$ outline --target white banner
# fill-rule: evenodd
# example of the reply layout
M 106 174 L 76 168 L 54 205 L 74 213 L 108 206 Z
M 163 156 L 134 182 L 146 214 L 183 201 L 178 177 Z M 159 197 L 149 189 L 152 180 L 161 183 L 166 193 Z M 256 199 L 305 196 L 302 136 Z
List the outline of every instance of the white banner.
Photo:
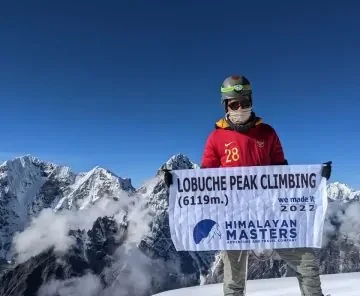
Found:
M 171 172 L 173 176 L 173 183 L 170 187 L 169 206 L 169 219 L 171 235 L 176 250 L 200 251 L 219 250 L 244 250 L 311 247 L 320 249 L 322 241 L 323 228 L 327 206 L 326 179 L 321 176 L 322 165 L 287 165 L 283 166 L 268 166 L 177 170 Z

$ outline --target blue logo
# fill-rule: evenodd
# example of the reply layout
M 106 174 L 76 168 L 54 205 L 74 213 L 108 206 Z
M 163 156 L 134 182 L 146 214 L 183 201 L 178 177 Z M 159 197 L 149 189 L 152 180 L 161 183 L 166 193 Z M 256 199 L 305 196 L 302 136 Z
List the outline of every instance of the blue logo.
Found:
M 206 219 L 202 220 L 196 224 L 193 230 L 193 237 L 195 244 L 199 244 L 202 240 L 208 238 L 207 243 L 209 243 L 216 235 L 220 237 L 221 239 L 221 234 L 219 224 L 214 221 L 210 219 Z

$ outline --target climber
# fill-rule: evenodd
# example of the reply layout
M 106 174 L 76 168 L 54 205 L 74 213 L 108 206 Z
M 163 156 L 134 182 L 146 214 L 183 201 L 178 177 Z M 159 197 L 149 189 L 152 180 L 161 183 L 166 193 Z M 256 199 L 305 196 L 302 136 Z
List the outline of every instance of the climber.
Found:
M 221 87 L 221 101 L 225 109 L 225 116 L 216 122 L 215 129 L 211 132 L 206 141 L 202 159 L 201 168 L 207 168 L 278 165 L 287 165 L 282 146 L 278 136 L 273 127 L 266 123 L 254 113 L 253 95 L 249 80 L 243 76 L 230 76 L 225 79 Z M 302 296 L 323 296 L 322 292 L 319 271 L 319 263 L 313 250 L 308 248 L 299 249 L 276 249 L 277 254 L 296 272 Z M 223 292 L 225 296 L 245 296 L 248 260 L 248 251 L 234 250 L 222 251 L 222 258 L 224 266 L 224 277 Z M 327 180 L 331 177 L 331 162 L 324 164 L 322 174 Z

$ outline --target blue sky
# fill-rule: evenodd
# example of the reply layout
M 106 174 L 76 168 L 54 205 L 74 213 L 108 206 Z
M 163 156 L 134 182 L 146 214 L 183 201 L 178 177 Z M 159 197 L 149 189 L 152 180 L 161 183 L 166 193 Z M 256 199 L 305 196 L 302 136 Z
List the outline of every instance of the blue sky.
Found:
M 255 111 L 277 130 L 289 162 L 293 164 L 317 163 L 333 159 L 333 181 L 342 181 L 360 189 L 360 120 L 359 116 L 360 20 L 358 16 L 359 4 L 355 1 L 299 1 L 96 1 L 3 1 L 0 5 L 0 91 L 2 123 L 0 149 L 0 160 L 27 154 L 70 166 L 76 171 L 88 170 L 95 165 L 101 165 L 124 177 L 131 177 L 136 186 L 154 175 L 158 167 L 172 155 L 181 152 L 199 164 L 206 137 L 213 128 L 215 121 L 223 115 L 223 108 L 220 102 L 219 88 L 226 75 L 243 74 L 249 78 L 253 86 Z

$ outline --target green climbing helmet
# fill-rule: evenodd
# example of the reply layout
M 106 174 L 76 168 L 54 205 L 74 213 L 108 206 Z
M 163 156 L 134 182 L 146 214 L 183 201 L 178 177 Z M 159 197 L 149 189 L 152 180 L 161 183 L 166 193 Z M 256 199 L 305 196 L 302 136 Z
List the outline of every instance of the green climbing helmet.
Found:
M 235 99 L 244 96 L 250 96 L 250 99 L 252 94 L 251 86 L 249 81 L 246 77 L 242 76 L 229 76 L 224 80 L 222 85 L 221 88 L 221 102 L 223 105 L 225 101 L 231 99 Z

